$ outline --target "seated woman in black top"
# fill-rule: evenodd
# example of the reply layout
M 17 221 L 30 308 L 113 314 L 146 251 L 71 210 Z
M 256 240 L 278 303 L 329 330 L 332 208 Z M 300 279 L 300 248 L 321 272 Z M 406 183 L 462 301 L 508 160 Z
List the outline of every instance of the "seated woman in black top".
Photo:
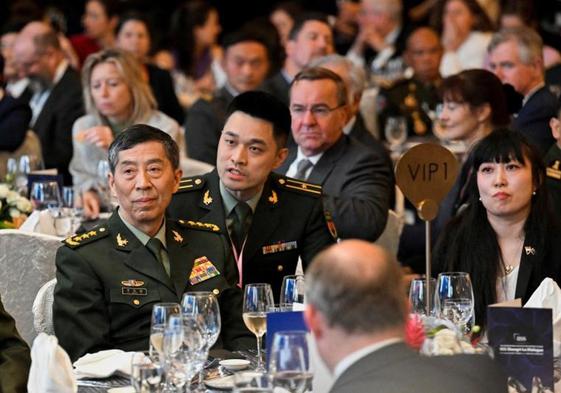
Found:
M 491 133 L 477 144 L 471 154 L 470 192 L 467 206 L 447 225 L 435 248 L 434 257 L 435 272 L 452 271 L 464 271 L 470 274 L 474 290 L 476 323 L 485 327 L 487 306 L 496 302 L 520 298 L 525 302 L 545 277 L 550 277 L 559 282 L 559 267 L 561 263 L 561 235 L 554 215 L 549 212 L 549 202 L 544 180 L 545 170 L 539 153 L 520 133 L 502 129 Z

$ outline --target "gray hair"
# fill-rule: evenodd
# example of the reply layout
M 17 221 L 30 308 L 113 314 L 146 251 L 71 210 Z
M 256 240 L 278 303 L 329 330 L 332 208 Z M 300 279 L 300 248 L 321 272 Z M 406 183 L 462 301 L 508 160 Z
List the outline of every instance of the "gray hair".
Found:
M 385 261 L 377 261 L 365 271 L 349 268 L 349 264 L 342 260 L 340 254 L 332 251 L 334 246 L 318 254 L 306 273 L 306 302 L 316 308 L 325 318 L 329 326 L 339 328 L 349 334 L 356 333 L 375 333 L 402 326 L 405 322 L 405 297 L 403 293 L 402 276 L 398 263 L 385 252 Z
M 362 0 L 362 3 L 369 3 L 373 5 L 376 9 L 385 11 L 390 14 L 393 19 L 398 22 L 402 20 L 402 9 L 403 7 L 402 0 Z
M 519 52 L 519 57 L 522 63 L 528 64 L 534 61 L 543 59 L 543 42 L 539 34 L 532 29 L 527 27 L 518 27 L 514 28 L 506 28 L 501 30 L 494 34 L 488 46 L 487 50 L 489 54 L 495 50 L 500 45 L 509 41 L 513 41 L 517 44 Z
M 348 102 L 353 102 L 353 98 L 361 95 L 366 86 L 366 73 L 364 69 L 358 66 L 344 56 L 337 54 L 332 54 L 323 56 L 313 60 L 309 65 L 311 67 L 322 67 L 332 65 L 336 67 L 343 67 L 348 77 L 348 86 L 350 98 Z M 347 78 L 341 77 L 346 83 Z

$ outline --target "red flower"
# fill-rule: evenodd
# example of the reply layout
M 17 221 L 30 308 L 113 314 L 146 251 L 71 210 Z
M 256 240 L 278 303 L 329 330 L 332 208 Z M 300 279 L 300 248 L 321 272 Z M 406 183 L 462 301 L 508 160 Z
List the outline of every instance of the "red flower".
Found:
M 410 314 L 410 315 L 405 326 L 405 343 L 415 350 L 419 350 L 423 344 L 425 339 L 425 332 L 423 323 L 419 315 L 414 314 Z

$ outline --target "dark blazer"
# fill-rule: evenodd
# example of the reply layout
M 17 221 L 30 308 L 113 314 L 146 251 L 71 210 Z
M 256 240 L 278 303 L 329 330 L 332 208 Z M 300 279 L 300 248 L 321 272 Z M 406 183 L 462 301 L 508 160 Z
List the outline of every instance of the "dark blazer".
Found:
M 63 175 L 65 184 L 72 184 L 72 178 L 68 170 L 73 151 L 72 142 L 72 127 L 76 119 L 84 114 L 81 84 L 79 74 L 69 66 L 61 79 L 53 88 L 34 124 L 33 129 L 37 134 L 41 142 L 42 151 L 45 168 L 57 168 L 59 173 Z
M 31 362 L 29 349 L 26 343 L 19 335 L 16 329 L 14 319 L 6 312 L 0 300 L 0 392 L 5 393 L 23 393 L 27 392 L 27 384 L 28 374 Z
M 392 168 L 393 166 L 390 156 L 388 152 L 381 142 L 374 137 L 366 127 L 362 113 L 357 113 L 355 122 L 348 135 L 352 138 L 372 149 L 376 154 L 385 158 L 389 167 Z
M 513 122 L 513 128 L 524 134 L 529 140 L 539 148 L 544 156 L 554 142 L 555 143 L 549 126 L 549 122 L 552 117 L 556 117 L 559 106 L 559 102 L 555 95 L 551 93 L 548 87 L 544 86 L 534 93 L 522 108 L 521 108 Z
M 282 101 L 285 105 L 289 106 L 289 99 L 290 83 L 286 80 L 281 71 L 280 71 L 270 78 L 264 81 L 260 88 L 260 89 L 273 95 Z
M 325 247 L 335 242 L 328 229 L 319 192 L 313 185 L 306 189 L 302 187 L 303 183 L 290 180 L 276 174 L 271 174 L 264 187 L 262 195 L 257 205 L 244 249 L 242 273 L 243 284 L 259 282 L 271 283 L 275 299 L 279 295 L 283 277 L 294 273 L 300 256 L 305 269 L 315 255 Z M 218 172 L 215 170 L 200 177 L 183 179 L 179 191 L 175 194 L 168 209 L 168 214 L 172 217 L 200 220 L 218 225 L 227 237 L 226 218 L 220 193 Z
M 106 225 L 95 228 L 85 234 L 66 239 L 56 256 L 57 282 L 54 295 L 53 316 L 55 331 L 61 345 L 73 361 L 86 353 L 115 348 L 127 351 L 147 350 L 149 345 L 152 305 L 161 302 L 180 302 L 184 291 L 211 291 L 218 296 L 221 312 L 222 323 L 221 340 L 216 345 L 231 350 L 253 346 L 251 335 L 244 325 L 241 317 L 242 309 L 242 294 L 240 289 L 229 285 L 235 275 L 224 238 L 216 227 L 176 222 L 167 219 L 166 239 L 171 271 L 170 278 L 153 255 L 128 229 L 115 212 Z M 220 274 L 191 285 L 189 280 L 195 261 L 204 257 L 214 265 Z
M 145 64 L 148 75 L 149 83 L 158 105 L 158 109 L 178 122 L 178 124 L 182 124 L 184 120 L 185 115 L 175 93 L 172 77 L 169 72 L 152 64 Z
M 551 197 L 550 199 L 553 211 L 557 212 L 561 212 L 561 148 L 555 143 L 550 149 L 544 159 L 544 161 L 547 167 L 546 171 L 546 184 Z
M 185 137 L 187 149 L 187 153 L 189 157 L 200 161 L 206 162 L 214 166 L 216 165 L 217 151 L 219 139 L 226 119 L 226 111 L 228 106 L 234 97 L 227 89 L 223 87 L 216 94 L 211 101 L 201 98 L 195 102 L 188 112 L 185 124 Z
M 350 366 L 335 382 L 329 393 L 451 393 L 495 393 L 507 391 L 507 378 L 496 363 L 489 357 L 482 355 L 462 355 L 427 357 L 423 357 L 408 348 L 402 343 L 395 343 L 382 348 L 362 358 Z
M 337 143 L 326 151 L 311 171 L 308 182 L 322 185 L 324 207 L 332 214 L 339 238 L 359 238 L 371 241 L 375 241 L 384 230 L 394 191 L 393 171 L 388 164 L 387 154 L 383 155 L 377 154 L 361 143 L 343 134 Z M 291 148 L 286 162 L 278 169 L 279 173 L 285 174 L 297 155 L 297 148 Z
M 5 95 L 0 101 L 0 150 L 14 152 L 23 142 L 27 132 L 32 115 L 31 110 L 26 102 L 20 99 L 14 98 L 8 95 Z

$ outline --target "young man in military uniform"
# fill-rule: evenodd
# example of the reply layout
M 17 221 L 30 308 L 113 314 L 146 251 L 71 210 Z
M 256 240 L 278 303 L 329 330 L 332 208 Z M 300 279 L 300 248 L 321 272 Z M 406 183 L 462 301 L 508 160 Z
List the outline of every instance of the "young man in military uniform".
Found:
M 334 242 L 336 234 L 333 224 L 329 222 L 331 234 L 326 221 L 321 198 L 321 187 L 270 173 L 282 164 L 287 154 L 285 146 L 290 128 L 290 114 L 287 107 L 279 100 L 268 93 L 257 91 L 250 91 L 237 96 L 231 103 L 218 146 L 217 169 L 206 175 L 182 180 L 179 190 L 174 196 L 168 211 L 171 217 L 186 217 L 215 224 L 229 237 L 239 274 L 237 282 L 240 286 L 250 283 L 263 282 L 271 284 L 275 298 L 279 295 L 283 277 L 294 273 L 300 256 L 305 268 L 317 252 Z
M 385 139 L 384 130 L 388 117 L 403 117 L 407 118 L 408 137 L 432 135 L 432 120 L 430 116 L 434 112 L 439 101 L 438 92 L 438 87 L 441 81 L 439 67 L 443 52 L 439 37 L 433 30 L 427 27 L 421 27 L 414 31 L 408 38 L 404 59 L 413 72 L 412 77 L 399 80 L 389 88 L 381 90 L 378 99 L 379 127 L 381 138 Z
M 246 347 L 252 340 L 241 319 L 241 290 L 228 284 L 236 275 L 225 240 L 217 225 L 195 221 L 173 221 L 165 218 L 165 210 L 178 187 L 181 175 L 178 147 L 168 135 L 158 129 L 145 125 L 134 125 L 118 135 L 109 149 L 110 176 L 109 185 L 119 201 L 119 207 L 106 224 L 83 234 L 66 239 L 56 256 L 57 276 L 53 307 L 55 332 L 61 345 L 74 360 L 87 353 L 114 348 L 125 350 L 148 350 L 152 308 L 158 302 L 180 302 L 184 291 L 212 291 L 219 299 L 222 321 L 221 340 L 218 345 L 230 349 Z

